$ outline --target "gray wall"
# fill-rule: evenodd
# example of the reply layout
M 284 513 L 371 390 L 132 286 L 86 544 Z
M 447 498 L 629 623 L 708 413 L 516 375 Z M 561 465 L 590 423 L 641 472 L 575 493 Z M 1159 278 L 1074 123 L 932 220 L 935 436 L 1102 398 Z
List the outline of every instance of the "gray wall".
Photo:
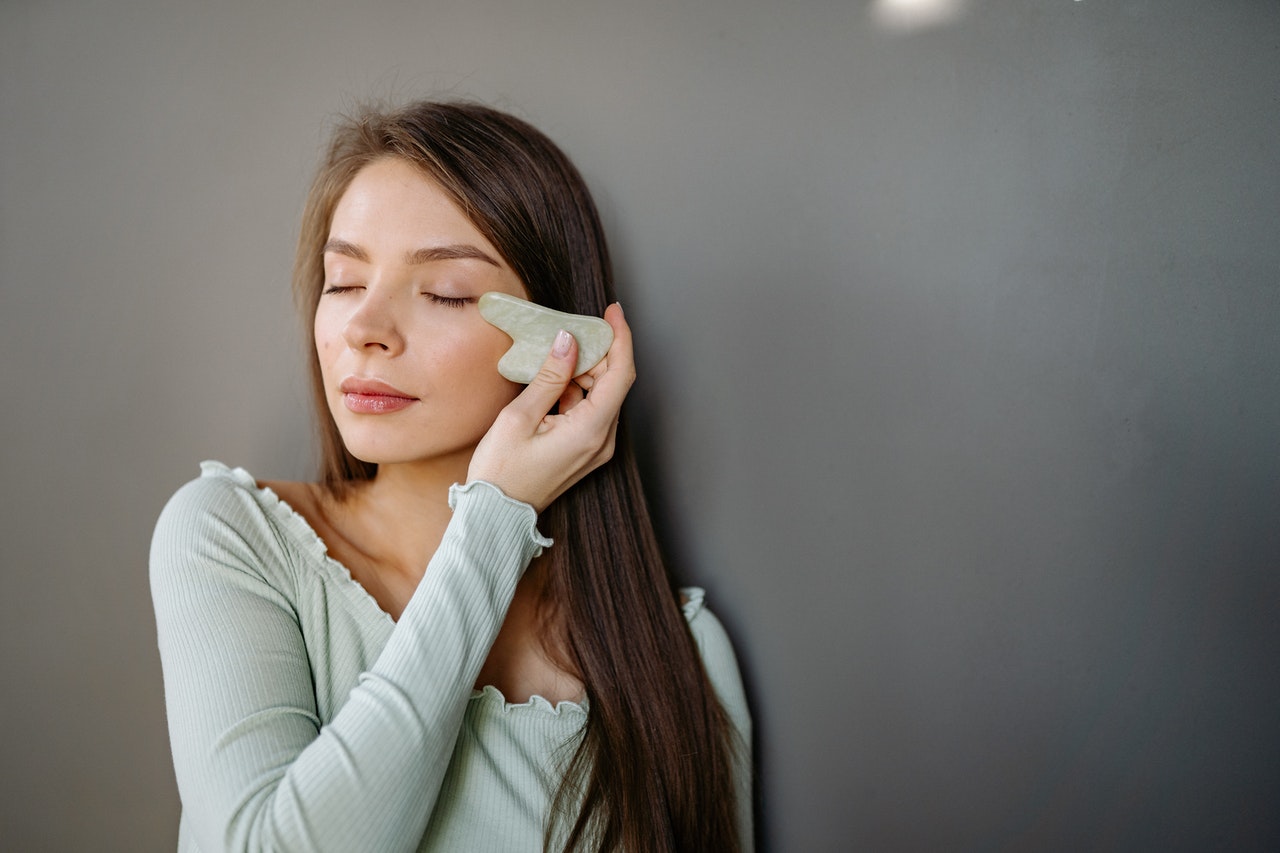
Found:
M 369 94 L 474 96 L 527 117 L 564 144 L 592 183 L 611 231 L 643 373 L 633 411 L 669 549 L 689 579 L 705 585 L 738 646 L 758 720 L 762 836 L 772 850 L 1273 849 L 1280 847 L 1280 578 L 1277 430 L 1280 426 L 1280 4 L 1258 0 L 972 0 L 948 24 L 906 32 L 880 27 L 866 2 L 385 1 L 360 3 L 7 0 L 0 7 L 0 321 L 3 758 L 0 835 L 7 850 L 171 850 L 177 815 L 146 575 L 149 530 L 165 498 L 211 456 L 271 478 L 306 477 L 310 455 L 298 340 L 286 290 L 296 218 L 327 118 Z

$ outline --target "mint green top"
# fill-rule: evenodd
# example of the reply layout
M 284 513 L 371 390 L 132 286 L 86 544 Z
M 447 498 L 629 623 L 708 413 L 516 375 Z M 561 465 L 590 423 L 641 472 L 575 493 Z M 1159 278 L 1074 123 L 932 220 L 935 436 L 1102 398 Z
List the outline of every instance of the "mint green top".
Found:
M 397 622 L 349 575 L 303 518 L 245 471 L 206 461 L 200 477 L 181 488 L 162 511 L 151 546 L 151 579 L 175 768 L 182 804 L 178 851 L 257 850 L 340 851 L 540 851 L 551 797 L 589 710 L 585 702 L 552 704 L 538 696 L 523 704 L 509 704 L 495 687 L 472 688 L 524 569 L 551 542 L 537 533 L 535 510 L 483 482 L 450 490 L 451 521 L 421 583 Z M 690 589 L 684 611 L 713 685 L 739 733 L 738 775 L 744 847 L 751 848 L 750 721 L 736 662 L 724 629 L 703 603 L 702 590 Z

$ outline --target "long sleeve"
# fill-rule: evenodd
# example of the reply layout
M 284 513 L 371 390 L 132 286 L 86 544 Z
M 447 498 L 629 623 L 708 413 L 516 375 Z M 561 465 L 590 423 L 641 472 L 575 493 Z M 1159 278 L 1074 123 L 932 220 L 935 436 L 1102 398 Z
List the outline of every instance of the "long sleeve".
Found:
M 507 498 L 489 484 L 475 483 L 451 491 L 454 516 L 425 576 L 379 655 L 329 725 L 321 725 L 307 650 L 290 594 L 290 560 L 277 538 L 253 523 L 251 499 L 225 481 L 201 479 L 180 490 L 161 515 L 152 544 L 151 577 L 176 773 L 186 820 L 200 850 L 396 851 L 416 849 L 433 809 L 477 674 L 499 629 L 522 571 L 548 541 L 537 535 L 533 508 Z

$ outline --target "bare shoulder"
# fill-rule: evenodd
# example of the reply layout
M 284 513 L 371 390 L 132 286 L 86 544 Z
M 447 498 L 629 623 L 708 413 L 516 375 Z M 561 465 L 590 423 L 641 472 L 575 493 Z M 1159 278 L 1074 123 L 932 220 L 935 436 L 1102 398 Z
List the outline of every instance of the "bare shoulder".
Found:
M 319 484 L 311 482 L 279 481 L 258 481 L 259 487 L 270 491 L 302 519 L 315 535 L 325 543 L 332 553 L 341 550 L 341 538 L 338 531 L 331 522 L 332 513 L 328 511 L 326 490 Z
M 318 504 L 320 488 L 317 483 L 286 481 L 260 480 L 256 482 L 260 488 L 268 489 L 275 493 L 280 499 L 302 514 L 304 509 L 311 511 Z

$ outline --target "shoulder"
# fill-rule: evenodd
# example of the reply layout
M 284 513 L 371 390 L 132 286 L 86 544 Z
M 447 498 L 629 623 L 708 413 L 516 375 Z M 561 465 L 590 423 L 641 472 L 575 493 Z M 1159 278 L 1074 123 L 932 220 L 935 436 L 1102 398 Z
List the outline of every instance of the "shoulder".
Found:
M 698 587 L 685 587 L 680 590 L 681 610 L 705 659 L 708 652 L 733 654 L 729 638 L 722 624 L 707 605 L 705 591 Z
M 740 731 L 749 732 L 750 722 L 741 675 L 730 637 L 721 622 L 707 605 L 705 591 L 697 586 L 681 589 L 682 609 L 703 661 L 708 677 L 726 710 Z
M 286 536 L 282 535 L 282 510 L 289 510 L 270 491 L 260 488 L 248 472 L 240 468 L 233 469 L 219 462 L 202 462 L 200 476 L 181 486 L 167 502 L 157 521 L 151 544 L 151 569 L 153 584 L 160 578 L 206 573 L 212 569 L 259 575 L 278 584 L 292 563 Z
M 217 460 L 204 460 L 199 465 L 199 474 L 178 489 L 174 497 L 191 493 L 256 495 L 266 490 L 262 488 L 252 474 L 241 467 L 231 467 Z
M 181 486 L 167 502 L 158 519 L 153 541 L 171 538 L 190 539 L 209 534 L 220 528 L 232 527 L 243 533 L 254 527 L 264 528 L 268 526 L 268 519 L 255 480 L 243 468 L 232 469 L 219 462 L 207 461 L 202 463 L 200 476 Z

